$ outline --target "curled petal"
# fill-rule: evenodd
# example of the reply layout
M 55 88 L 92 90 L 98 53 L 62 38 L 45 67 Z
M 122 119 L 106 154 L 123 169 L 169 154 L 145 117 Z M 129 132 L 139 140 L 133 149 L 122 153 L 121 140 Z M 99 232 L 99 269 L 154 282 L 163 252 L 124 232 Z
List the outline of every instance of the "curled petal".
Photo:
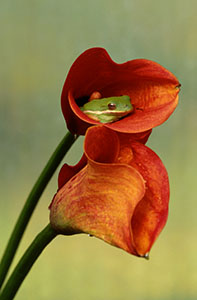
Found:
M 113 61 L 104 48 L 92 48 L 81 54 L 73 64 L 70 70 L 63 88 L 61 101 L 63 113 L 70 131 L 79 134 L 84 134 L 87 128 L 92 125 L 101 124 L 91 119 L 80 110 L 79 106 L 84 104 L 80 100 L 88 99 L 93 92 L 98 91 L 104 97 L 126 95 L 130 96 L 133 105 L 135 109 L 135 112 L 118 121 L 109 124 L 105 124 L 105 126 L 119 132 L 132 133 L 136 133 L 148 130 L 163 123 L 169 117 L 176 107 L 178 102 L 179 82 L 173 74 L 158 64 L 150 60 L 140 59 L 132 60 L 122 64 L 118 64 Z
M 63 165 L 59 173 L 58 180 L 58 188 L 61 188 L 65 183 L 82 169 L 87 163 L 87 156 L 90 160 L 94 160 L 98 162 L 103 162 L 110 163 L 116 161 L 117 157 L 119 153 L 119 140 L 115 132 L 101 126 L 96 126 L 91 128 L 87 131 L 84 148 L 85 148 L 85 153 L 82 157 L 80 161 L 74 166 L 70 166 L 66 164 Z
M 59 181 L 59 189 L 50 206 L 50 221 L 53 228 L 58 232 L 64 234 L 70 234 L 82 232 L 95 236 L 109 243 L 137 256 L 142 256 L 146 257 L 156 239 L 166 223 L 168 213 L 169 191 L 169 187 L 168 176 L 165 168 L 159 157 L 150 149 L 141 143 L 135 141 L 134 135 L 123 134 L 118 133 L 103 126 L 93 126 L 87 130 L 85 139 L 84 148 L 85 153 L 78 165 L 71 167 L 65 165 L 60 172 Z M 137 139 L 145 141 L 150 132 L 146 132 L 137 135 Z
M 175 86 L 174 88 L 173 86 L 174 92 L 174 94 L 172 94 L 172 97 L 169 97 L 170 102 L 167 102 L 162 105 L 160 105 L 157 107 L 147 108 L 140 110 L 138 110 L 133 114 L 129 116 L 124 119 L 114 123 L 106 125 L 106 127 L 107 127 L 120 132 L 128 132 L 137 133 L 143 131 L 145 131 L 160 125 L 168 119 L 175 109 L 178 103 L 178 91 Z M 120 123 L 120 122 L 124 120 L 126 120 L 124 122 Z M 167 97 L 169 95 L 166 95 L 166 99 Z
M 133 157 L 131 164 L 136 170 L 138 170 L 143 177 L 146 183 L 146 192 L 144 197 L 138 204 L 133 215 L 132 220 L 132 228 L 135 245 L 137 253 L 142 256 L 146 255 L 150 250 L 154 242 L 163 228 L 167 220 L 168 213 L 169 193 L 169 186 L 168 175 L 166 170 L 163 164 L 158 156 L 149 148 L 139 143 L 132 143 Z
M 145 188 L 143 179 L 139 173 L 133 168 L 129 166 L 118 164 L 104 164 L 91 161 L 91 164 L 89 164 L 76 175 L 69 180 L 57 193 L 50 208 L 50 221 L 52 226 L 59 232 L 63 234 L 67 231 L 69 227 L 76 232 L 85 232 L 95 236 L 113 245 L 121 248 L 133 254 L 137 255 L 133 242 L 131 226 L 131 219 L 137 203 L 141 200 L 145 192 Z
M 58 177 L 58 188 L 60 188 L 71 178 L 77 173 L 87 164 L 87 160 L 85 155 L 83 153 L 83 155 L 80 161 L 74 166 L 69 166 L 68 164 L 64 164 L 60 170 Z
M 116 161 L 119 154 L 119 150 L 120 146 L 119 141 L 117 134 L 113 131 L 108 129 L 103 126 L 95 126 L 90 128 L 89 128 L 86 133 L 86 137 L 85 141 L 84 146 L 85 153 L 89 160 L 96 161 L 94 162 L 108 163 L 112 163 Z
M 50 207 L 50 221 L 53 227 L 59 232 L 65 234 L 70 227 L 72 232 L 85 232 L 100 238 L 109 243 L 125 250 L 133 254 L 137 255 L 133 241 L 133 234 L 131 228 L 131 220 L 136 206 L 143 197 L 145 193 L 145 186 L 143 178 L 137 170 L 131 166 L 117 163 L 117 158 L 119 154 L 119 140 L 116 133 L 102 126 L 90 127 L 86 134 L 85 144 L 84 148 L 88 161 L 87 165 L 67 182 L 56 194 Z

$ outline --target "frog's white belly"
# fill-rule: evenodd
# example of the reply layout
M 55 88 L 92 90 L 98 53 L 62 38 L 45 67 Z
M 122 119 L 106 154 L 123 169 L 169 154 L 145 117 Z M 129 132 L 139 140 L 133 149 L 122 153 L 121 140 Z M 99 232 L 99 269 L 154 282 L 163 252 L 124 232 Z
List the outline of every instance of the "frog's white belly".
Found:
M 120 117 L 128 114 L 131 111 L 116 111 L 110 110 L 100 111 L 84 110 L 83 112 L 86 114 L 102 115 L 109 115 L 120 116 Z

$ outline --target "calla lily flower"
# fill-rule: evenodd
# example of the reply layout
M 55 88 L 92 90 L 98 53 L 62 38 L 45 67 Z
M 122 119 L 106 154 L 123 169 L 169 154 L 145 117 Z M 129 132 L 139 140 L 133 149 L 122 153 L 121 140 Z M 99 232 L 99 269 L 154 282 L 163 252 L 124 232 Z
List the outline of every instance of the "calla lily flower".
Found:
M 105 124 L 106 127 L 119 132 L 130 133 L 136 133 L 146 131 L 155 127 L 161 124 L 168 119 L 178 104 L 178 96 L 180 85 L 176 77 L 169 71 L 157 63 L 146 59 L 136 59 L 120 64 L 115 63 L 110 57 L 105 49 L 101 48 L 91 48 L 80 55 L 73 64 L 69 72 L 64 85 L 62 93 L 61 102 L 62 109 L 68 128 L 73 134 L 84 135 L 88 127 L 100 124 L 99 121 L 93 120 L 81 111 L 80 107 L 92 99 L 92 95 L 98 94 L 103 98 L 115 96 L 128 95 L 135 110 L 125 117 L 113 123 Z
M 134 255 L 146 258 L 153 244 L 166 223 L 168 213 L 169 191 L 169 185 L 168 176 L 165 168 L 159 157 L 149 148 L 142 143 L 136 141 L 136 135 L 120 133 L 101 125 L 90 127 L 86 133 L 84 145 L 84 155 L 78 164 L 73 167 L 64 164 L 59 175 L 59 188 L 50 206 L 50 222 L 52 227 L 60 234 L 86 233 L 101 239 L 110 244 L 120 248 Z M 144 133 L 141 140 L 145 142 Z

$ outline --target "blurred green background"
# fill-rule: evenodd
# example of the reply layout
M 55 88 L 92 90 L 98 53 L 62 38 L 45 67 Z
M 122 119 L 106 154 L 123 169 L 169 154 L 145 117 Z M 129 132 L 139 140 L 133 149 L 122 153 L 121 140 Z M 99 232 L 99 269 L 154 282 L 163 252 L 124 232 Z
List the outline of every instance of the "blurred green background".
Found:
M 58 0 L 12 1 L 0 1 L 0 172 L 1 197 L 0 204 L 0 255 L 2 253 L 16 219 L 32 186 L 52 152 L 67 131 L 60 107 L 60 95 L 66 75 L 71 65 L 78 55 L 88 48 L 96 46 L 105 47 L 113 59 L 119 63 L 136 58 L 147 58 L 158 62 L 176 75 L 182 84 L 179 106 L 167 122 L 153 131 L 148 144 L 162 159 L 169 173 L 171 188 L 171 196 L 169 220 L 164 230 L 151 251 L 149 262 L 132 256 L 97 239 L 82 235 L 67 237 L 59 237 L 49 245 L 33 268 L 17 295 L 18 300 L 34 299 L 51 300 L 57 299 L 94 300 L 157 300 L 185 299 L 190 300 L 197 298 L 197 219 L 196 214 L 197 206 L 195 193 L 197 161 L 196 156 L 197 140 L 196 136 L 197 126 L 196 118 L 197 108 L 196 96 L 197 88 L 196 80 L 197 74 L 197 20 L 196 16 L 197 4 L 196 0 L 168 0 L 164 1 L 144 0 L 106 0 L 94 1 L 88 0 L 78 1 Z M 48 206 L 57 188 L 57 172 L 44 193 L 29 226 L 16 257 L 15 263 L 31 240 L 48 222 Z M 81 137 L 63 161 L 70 163 L 77 162 L 82 152 L 83 139 Z

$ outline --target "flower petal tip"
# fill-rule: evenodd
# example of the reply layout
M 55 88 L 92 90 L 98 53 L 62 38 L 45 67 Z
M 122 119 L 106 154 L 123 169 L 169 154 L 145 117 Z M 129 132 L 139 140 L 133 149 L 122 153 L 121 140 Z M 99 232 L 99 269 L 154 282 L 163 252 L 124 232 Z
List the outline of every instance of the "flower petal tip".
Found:
M 146 259 L 147 260 L 151 259 L 150 258 L 149 253 L 148 251 L 147 253 L 141 256 L 141 257 Z

